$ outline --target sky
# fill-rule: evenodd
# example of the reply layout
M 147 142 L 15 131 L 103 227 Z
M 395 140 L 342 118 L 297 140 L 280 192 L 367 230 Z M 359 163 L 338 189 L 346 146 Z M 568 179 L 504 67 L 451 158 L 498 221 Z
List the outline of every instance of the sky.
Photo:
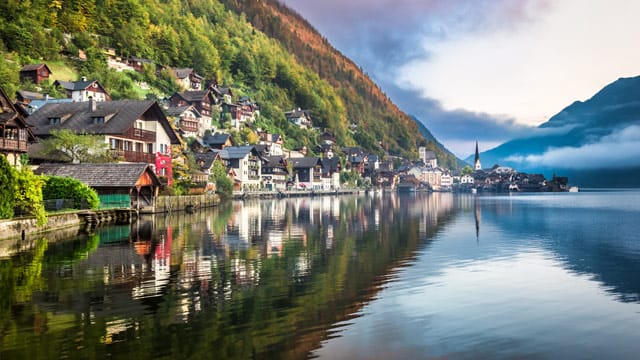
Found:
M 619 78 L 640 75 L 640 21 L 636 18 L 640 12 L 640 1 L 629 0 L 323 0 L 280 0 L 302 15 L 338 49 L 360 65 L 363 69 L 401 109 L 421 120 L 440 142 L 462 159 L 475 151 L 475 140 L 479 142 L 480 151 L 485 151 L 513 138 L 531 134 L 535 128 L 576 100 L 587 100 L 603 87 Z

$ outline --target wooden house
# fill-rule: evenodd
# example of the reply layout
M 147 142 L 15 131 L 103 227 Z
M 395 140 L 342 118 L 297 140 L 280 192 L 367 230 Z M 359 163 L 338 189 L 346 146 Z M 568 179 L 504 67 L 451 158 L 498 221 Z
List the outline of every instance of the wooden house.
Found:
M 178 86 L 185 90 L 201 90 L 204 78 L 196 73 L 194 69 L 190 68 L 173 68 L 173 73 L 176 79 L 176 82 Z
M 22 67 L 19 74 L 21 82 L 29 81 L 34 84 L 39 84 L 43 81 L 49 79 L 52 72 L 46 64 L 41 63 L 39 64 L 34 64 L 26 65 Z
M 133 101 L 129 100 L 98 102 L 92 100 L 87 102 L 61 103 L 51 103 L 44 106 L 29 117 L 30 123 L 34 125 L 34 136 L 42 138 L 49 137 L 52 129 L 67 129 L 77 132 L 102 136 L 105 142 L 109 144 L 114 156 L 128 162 L 142 162 L 155 166 L 156 175 L 166 178 L 168 184 L 172 184 L 171 145 L 181 145 L 180 139 L 171 126 L 160 106 L 154 101 Z
M 72 98 L 74 102 L 83 102 L 92 99 L 98 102 L 112 100 L 105 88 L 96 80 L 88 80 L 84 77 L 79 81 L 67 81 L 57 80 L 54 82 L 54 86 L 58 86 L 63 88 L 68 98 Z
M 2 88 L 0 88 L 0 153 L 5 156 L 10 164 L 17 167 L 21 166 L 20 159 L 23 154 L 27 153 L 28 147 L 28 143 L 33 141 L 34 137 L 30 127 L 25 120 L 23 116 L 13 104 Z
M 74 178 L 95 189 L 100 198 L 101 207 L 128 207 L 140 210 L 155 207 L 155 202 L 161 182 L 149 164 L 141 163 L 102 163 L 100 164 L 41 164 L 33 172 L 37 174 Z

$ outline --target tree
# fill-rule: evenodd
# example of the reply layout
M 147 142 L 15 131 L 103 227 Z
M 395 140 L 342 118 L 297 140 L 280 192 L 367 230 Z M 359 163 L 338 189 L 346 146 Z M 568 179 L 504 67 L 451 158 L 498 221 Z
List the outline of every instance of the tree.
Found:
M 54 130 L 51 130 L 51 137 L 42 141 L 43 148 L 42 152 L 46 155 L 57 157 L 61 157 L 63 161 L 75 163 L 101 163 L 115 161 L 110 155 L 109 144 L 105 143 L 102 136 L 94 135 L 83 133 L 78 134 L 71 130 L 66 129 Z
M 462 174 L 464 175 L 468 175 L 472 173 L 473 173 L 473 168 L 472 170 L 471 166 L 467 165 L 462 169 Z
M 7 219 L 12 218 L 14 214 L 13 210 L 14 206 L 15 190 L 15 171 L 4 156 L 0 155 L 0 219 Z
M 230 197 L 233 191 L 233 182 L 227 175 L 227 170 L 225 165 L 219 160 L 215 160 L 212 166 L 211 171 L 210 178 L 215 181 L 216 185 L 216 191 L 220 196 L 220 197 L 225 199 Z

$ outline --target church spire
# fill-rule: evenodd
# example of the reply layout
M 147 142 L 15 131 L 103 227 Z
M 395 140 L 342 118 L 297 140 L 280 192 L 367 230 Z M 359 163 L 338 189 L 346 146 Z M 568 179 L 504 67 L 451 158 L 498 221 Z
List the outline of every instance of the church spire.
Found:
M 481 164 L 480 159 L 478 146 L 478 142 L 476 141 L 475 155 L 474 164 L 474 170 L 481 170 Z

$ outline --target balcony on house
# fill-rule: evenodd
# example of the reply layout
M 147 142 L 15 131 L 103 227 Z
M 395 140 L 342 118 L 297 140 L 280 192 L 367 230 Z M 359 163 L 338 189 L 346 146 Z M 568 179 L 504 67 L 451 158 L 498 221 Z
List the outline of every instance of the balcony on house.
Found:
M 156 142 L 156 132 L 142 129 L 138 128 L 131 127 L 125 132 L 124 136 L 128 138 L 146 142 Z
M 8 151 L 12 151 L 27 152 L 27 134 L 25 129 L 5 128 L 0 128 L 0 150 Z
M 112 149 L 111 151 L 114 157 L 120 158 L 127 162 L 140 162 L 144 163 L 155 164 L 155 154 L 136 151 L 118 150 Z

